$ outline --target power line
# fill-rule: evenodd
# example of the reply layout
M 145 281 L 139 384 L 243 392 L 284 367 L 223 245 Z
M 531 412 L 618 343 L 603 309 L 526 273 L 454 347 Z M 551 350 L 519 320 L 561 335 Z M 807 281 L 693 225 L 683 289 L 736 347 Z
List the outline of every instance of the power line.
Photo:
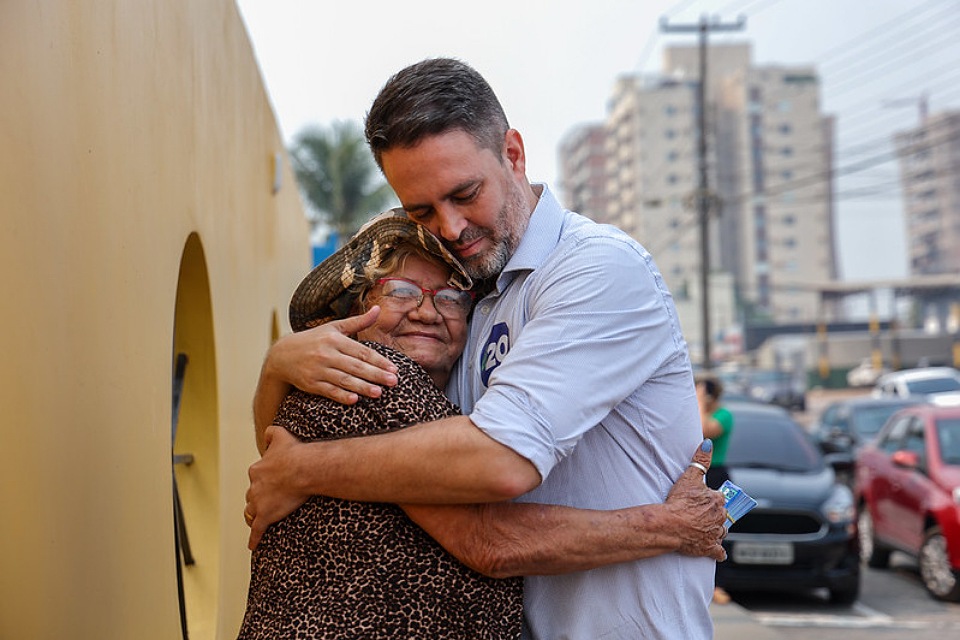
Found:
M 911 18 L 920 16 L 929 9 L 939 4 L 939 0 L 927 0 L 929 1 L 919 7 L 912 7 L 906 11 L 864 33 L 858 34 L 849 40 L 834 47 L 821 54 L 821 58 L 829 58 L 839 52 L 845 50 L 854 50 L 861 45 L 871 43 L 871 39 L 875 34 L 888 33 L 891 28 L 908 22 Z M 950 7 L 951 12 L 956 8 Z
M 752 191 L 745 192 L 727 201 L 741 203 L 756 196 L 773 197 L 807 186 L 815 186 L 825 184 L 833 178 L 859 172 L 869 168 L 895 160 L 897 156 L 895 150 L 872 156 L 837 169 L 833 169 L 796 179 L 760 193 Z M 925 150 L 960 139 L 960 133 L 953 133 L 949 135 L 919 144 L 913 145 L 912 150 L 916 151 Z

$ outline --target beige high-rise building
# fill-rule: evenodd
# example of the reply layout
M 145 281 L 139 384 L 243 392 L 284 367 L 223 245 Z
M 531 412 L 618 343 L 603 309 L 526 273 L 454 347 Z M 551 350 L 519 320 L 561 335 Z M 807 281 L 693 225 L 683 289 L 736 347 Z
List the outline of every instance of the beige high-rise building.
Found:
M 900 177 L 904 195 L 907 242 L 910 274 L 916 276 L 960 272 L 960 111 L 950 111 L 926 117 L 917 128 L 897 134 L 895 140 L 900 166 Z
M 607 222 L 606 217 L 608 209 L 606 171 L 606 131 L 603 123 L 593 123 L 578 126 L 566 135 L 560 144 L 559 155 L 562 179 L 560 186 L 563 200 L 568 208 L 600 222 Z
M 833 139 L 832 119 L 821 114 L 819 80 L 813 67 L 752 66 L 748 43 L 710 47 L 707 78 L 707 171 L 709 192 L 716 197 L 709 224 L 711 273 L 729 272 L 742 317 L 750 321 L 799 322 L 817 319 L 818 295 L 811 286 L 836 278 L 833 220 L 831 160 Z M 627 231 L 650 249 L 670 289 L 680 301 L 699 292 L 701 249 L 695 195 L 699 179 L 698 150 L 698 115 L 699 54 L 696 46 L 667 48 L 661 76 L 628 75 L 618 79 L 612 91 L 606 120 L 607 176 L 607 211 L 602 217 Z M 699 318 L 680 317 L 691 344 L 699 340 Z M 712 332 L 720 334 L 729 327 L 711 325 Z

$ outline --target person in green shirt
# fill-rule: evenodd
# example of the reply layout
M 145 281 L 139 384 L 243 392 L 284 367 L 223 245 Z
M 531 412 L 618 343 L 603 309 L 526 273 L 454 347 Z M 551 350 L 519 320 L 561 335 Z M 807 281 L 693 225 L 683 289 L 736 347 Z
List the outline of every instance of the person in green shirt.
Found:
M 720 401 L 723 391 L 722 383 L 715 377 L 711 375 L 700 375 L 697 379 L 696 388 L 704 437 L 711 439 L 714 445 L 712 462 L 711 467 L 706 476 L 706 484 L 713 489 L 718 489 L 723 482 L 729 478 L 725 463 L 725 459 L 731 433 L 733 429 L 733 416 L 729 410 L 720 405 Z
M 706 474 L 705 481 L 709 488 L 718 489 L 729 477 L 725 461 L 729 441 L 734 425 L 733 413 L 721 406 L 720 401 L 723 391 L 723 386 L 719 379 L 710 374 L 700 374 L 696 380 L 696 388 L 704 437 L 713 441 L 713 454 L 712 463 Z M 713 602 L 719 604 L 727 604 L 730 600 L 730 596 L 718 583 L 714 589 Z

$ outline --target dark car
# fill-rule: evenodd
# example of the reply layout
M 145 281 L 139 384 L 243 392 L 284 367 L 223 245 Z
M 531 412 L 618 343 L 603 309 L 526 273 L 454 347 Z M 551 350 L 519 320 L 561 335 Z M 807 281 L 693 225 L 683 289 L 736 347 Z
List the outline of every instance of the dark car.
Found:
M 879 398 L 868 396 L 863 396 L 837 401 L 827 406 L 812 426 L 811 431 L 824 453 L 846 452 L 853 453 L 869 440 L 875 437 L 889 418 L 897 411 L 908 406 L 920 404 L 923 400 L 910 398 Z
M 856 600 L 860 586 L 860 561 L 853 494 L 847 486 L 838 481 L 834 470 L 803 428 L 783 408 L 750 403 L 727 403 L 735 420 L 726 459 L 731 480 L 758 501 L 758 506 L 732 525 L 724 543 L 729 558 L 718 565 L 717 582 L 729 591 L 758 589 L 797 590 L 827 588 L 832 603 L 849 604 Z
M 743 373 L 743 391 L 756 400 L 780 406 L 791 410 L 806 411 L 806 382 L 802 373 L 795 374 L 787 371 L 772 369 L 758 369 Z
M 862 553 L 870 567 L 880 568 L 888 567 L 891 551 L 900 550 L 917 558 L 921 578 L 926 589 L 936 599 L 960 602 L 960 408 L 919 405 L 901 410 L 890 419 L 876 439 L 863 447 L 858 456 L 856 468 L 856 493 L 860 510 L 859 525 Z

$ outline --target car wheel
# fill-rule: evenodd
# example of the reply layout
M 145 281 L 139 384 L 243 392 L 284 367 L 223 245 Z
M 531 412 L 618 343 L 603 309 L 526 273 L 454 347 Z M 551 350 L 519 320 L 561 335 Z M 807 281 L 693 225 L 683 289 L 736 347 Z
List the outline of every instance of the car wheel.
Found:
M 860 546 L 861 558 L 870 568 L 888 568 L 891 551 L 881 546 L 875 537 L 872 517 L 866 503 L 861 506 L 858 521 L 858 531 Z
M 946 539 L 939 527 L 933 527 L 927 531 L 919 553 L 918 560 L 921 578 L 927 591 L 936 599 L 953 602 L 960 601 L 960 572 L 952 570 L 949 559 Z
M 829 589 L 829 599 L 830 603 L 840 605 L 851 605 L 855 603 L 859 594 L 859 582 L 852 587 L 834 588 Z
M 844 575 L 828 584 L 829 600 L 832 604 L 843 605 L 851 605 L 858 599 L 861 583 L 860 558 L 858 554 L 854 552 L 848 554 L 838 563 L 836 570 Z

